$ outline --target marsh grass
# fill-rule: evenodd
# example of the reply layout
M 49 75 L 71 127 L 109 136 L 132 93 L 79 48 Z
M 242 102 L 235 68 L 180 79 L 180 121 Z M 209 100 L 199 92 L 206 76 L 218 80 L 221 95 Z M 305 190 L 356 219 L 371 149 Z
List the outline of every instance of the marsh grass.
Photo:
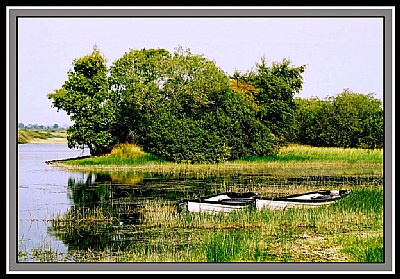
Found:
M 383 189 L 379 187 L 354 187 L 350 195 L 334 204 L 315 208 L 296 208 L 281 210 L 266 210 L 258 211 L 251 209 L 229 213 L 210 214 L 206 213 L 178 213 L 176 204 L 163 200 L 146 200 L 139 210 L 143 216 L 143 222 L 124 230 L 118 230 L 118 234 L 122 232 L 126 245 L 117 248 L 77 250 L 73 251 L 75 261 L 88 262 L 252 262 L 383 262 Z M 60 234 L 63 230 L 82 232 L 85 226 L 88 232 L 93 229 L 91 225 L 94 221 L 108 223 L 107 215 L 98 211 L 86 211 L 75 219 L 68 216 L 61 216 L 55 223 Z M 36 251 L 39 261 L 54 261 L 54 250 L 45 257 Z M 114 234 L 117 232 L 109 229 L 108 233 Z M 87 220 L 82 223 L 82 218 Z
M 111 216 L 110 212 L 101 208 L 84 208 L 76 207 L 78 208 L 73 208 L 64 215 L 54 215 L 51 221 L 52 229 L 56 235 L 61 233 L 66 234 L 68 233 L 73 234 L 77 232 L 81 234 L 84 232 L 88 232 L 92 233 L 99 232 L 103 230 L 108 230 L 111 224 L 115 221 L 113 216 Z
M 301 145 L 291 145 L 282 148 L 278 154 L 273 156 L 253 157 L 242 158 L 241 160 L 231 161 L 213 164 L 195 164 L 167 162 L 153 155 L 144 153 L 139 147 L 128 144 L 115 147 L 110 154 L 104 156 L 94 157 L 52 163 L 72 171 L 88 170 L 121 171 L 133 171 L 150 173 L 171 174 L 175 175 L 182 174 L 194 174 L 206 176 L 214 174 L 246 174 L 269 173 L 275 176 L 288 177 L 334 175 L 371 175 L 382 176 L 383 172 L 383 149 L 378 149 L 372 150 L 366 149 L 313 147 Z
M 322 147 L 315 147 L 303 145 L 292 144 L 282 148 L 278 154 L 270 156 L 246 157 L 239 161 L 256 162 L 269 162 L 274 161 L 285 162 L 298 161 L 302 162 L 305 161 L 309 162 L 318 161 L 329 161 L 353 163 L 361 162 L 366 163 L 382 163 L 383 159 L 383 149 L 370 149 L 348 148 Z
M 214 190 L 228 189 L 235 191 L 250 190 L 268 197 L 311 191 L 322 187 L 326 189 L 350 189 L 352 194 L 331 205 L 314 208 L 301 208 L 257 211 L 251 208 L 237 212 L 216 214 L 198 213 L 178 213 L 177 203 L 158 198 L 141 200 L 142 206 L 137 210 L 141 217 L 140 223 L 123 227 L 115 226 L 115 216 L 103 209 L 82 210 L 54 218 L 53 229 L 60 235 L 91 232 L 102 226 L 105 234 L 98 233 L 107 244 L 102 248 L 72 249 L 70 253 L 76 262 L 383 262 L 383 180 L 383 150 L 344 149 L 336 148 L 317 148 L 306 146 L 290 145 L 284 148 L 275 156 L 245 158 L 235 161 L 216 164 L 180 164 L 167 162 L 146 153 L 134 146 L 120 145 L 106 156 L 59 162 L 65 167 L 73 171 L 92 170 L 114 173 L 125 173 L 122 180 L 135 182 L 135 187 L 141 187 L 139 183 L 145 175 L 187 176 L 201 178 L 228 174 L 237 179 L 246 174 L 255 174 L 249 179 L 233 183 L 237 188 L 229 187 L 230 180 L 225 178 L 213 184 Z M 264 180 L 257 181 L 257 173 L 279 179 L 273 184 L 266 185 Z M 340 178 L 339 184 L 328 181 L 329 177 Z M 37 261 L 50 261 L 54 258 L 41 256 Z M 25 252 L 20 251 L 21 258 L 27 257 Z

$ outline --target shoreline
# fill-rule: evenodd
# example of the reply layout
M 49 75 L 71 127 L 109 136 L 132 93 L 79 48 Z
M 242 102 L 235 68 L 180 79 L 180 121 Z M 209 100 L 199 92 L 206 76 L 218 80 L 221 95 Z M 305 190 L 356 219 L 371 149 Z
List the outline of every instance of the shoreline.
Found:
M 65 138 L 56 138 L 40 139 L 36 138 L 29 141 L 30 142 L 22 143 L 17 143 L 20 144 L 67 144 L 67 139 Z

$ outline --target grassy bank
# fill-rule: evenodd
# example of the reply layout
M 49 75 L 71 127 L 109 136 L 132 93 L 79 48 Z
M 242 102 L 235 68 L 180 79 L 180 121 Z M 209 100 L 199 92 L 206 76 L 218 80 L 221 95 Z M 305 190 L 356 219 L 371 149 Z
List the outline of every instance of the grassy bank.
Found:
M 98 170 L 111 171 L 124 170 L 148 172 L 171 173 L 175 174 L 180 173 L 202 173 L 206 174 L 215 173 L 263 173 L 268 172 L 274 175 L 288 176 L 311 175 L 383 175 L 383 149 L 370 150 L 366 149 L 311 147 L 300 145 L 291 145 L 282 148 L 278 154 L 272 156 L 256 157 L 249 157 L 238 160 L 215 164 L 201 164 L 179 163 L 167 162 L 150 154 L 147 154 L 136 146 L 130 145 L 121 145 L 114 148 L 112 152 L 105 156 L 94 157 L 60 162 L 52 162 L 56 165 L 61 165 L 68 169 L 87 170 Z

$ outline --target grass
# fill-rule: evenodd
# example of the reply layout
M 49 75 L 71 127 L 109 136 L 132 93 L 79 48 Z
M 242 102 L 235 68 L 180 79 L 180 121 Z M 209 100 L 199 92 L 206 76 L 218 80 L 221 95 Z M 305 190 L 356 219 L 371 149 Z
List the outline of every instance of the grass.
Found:
M 60 165 L 71 170 L 102 170 L 106 171 L 129 170 L 134 171 L 179 174 L 197 173 L 207 175 L 215 173 L 270 173 L 277 176 L 332 175 L 376 175 L 381 176 L 383 173 L 383 149 L 370 150 L 366 149 L 334 148 L 313 147 L 300 145 L 291 145 L 282 148 L 278 154 L 273 156 L 253 157 L 247 157 L 240 160 L 230 161 L 222 163 L 210 164 L 195 164 L 167 162 L 153 155 L 145 153 L 139 147 L 132 145 L 126 144 L 117 146 L 107 155 L 60 162 L 54 162 L 53 164 Z
M 246 157 L 238 161 L 253 162 L 269 162 L 273 161 L 286 162 L 290 162 L 294 161 L 299 162 L 318 162 L 329 161 L 353 163 L 363 162 L 364 163 L 381 163 L 383 160 L 383 149 L 368 149 L 346 148 L 322 147 L 316 147 L 293 144 L 286 147 L 283 147 L 278 154 L 270 156 L 254 157 Z
M 36 249 L 33 255 L 26 251 L 19 251 L 21 259 L 33 258 L 40 262 L 52 261 L 55 253 L 60 261 L 91 262 L 285 262 L 343 262 L 384 263 L 383 230 L 384 215 L 383 208 L 383 150 L 324 148 L 294 145 L 285 146 L 276 156 L 250 157 L 235 161 L 216 164 L 178 164 L 164 161 L 131 145 L 121 145 L 116 147 L 106 156 L 88 158 L 55 163 L 71 170 L 84 171 L 105 171 L 117 179 L 134 184 L 139 183 L 145 174 L 192 175 L 204 178 L 214 174 L 267 174 L 280 179 L 301 178 L 303 182 L 299 184 L 265 185 L 261 182 L 253 181 L 249 187 L 263 196 L 301 192 L 316 189 L 312 179 L 320 176 L 319 186 L 324 185 L 329 175 L 360 179 L 360 183 L 345 184 L 347 180 L 343 179 L 340 188 L 351 189 L 350 195 L 334 204 L 317 208 L 255 211 L 251 209 L 227 214 L 178 213 L 175 203 L 160 199 L 142 200 L 142 206 L 137 210 L 141 217 L 139 223 L 126 225 L 122 228 L 118 226 L 118 216 L 112 214 L 109 208 L 77 208 L 53 219 L 52 228 L 61 240 L 85 243 L 86 248 L 69 246 L 69 254 L 64 256 L 43 248 L 39 254 Z M 378 178 L 377 184 L 372 186 L 363 182 L 364 177 Z M 335 186 L 327 182 L 327 188 Z M 223 180 L 222 184 L 230 182 Z
M 269 156 L 247 157 L 238 160 L 227 162 L 228 164 L 253 163 L 265 162 L 269 163 L 274 162 L 286 163 L 295 162 L 328 162 L 361 163 L 382 163 L 383 159 L 383 149 L 373 149 L 341 148 L 319 147 L 314 147 L 303 145 L 292 144 L 286 147 L 282 147 L 278 154 Z M 103 156 L 89 158 L 72 162 L 69 164 L 82 165 L 96 165 L 100 166 L 107 165 L 129 165 L 136 166 L 142 164 L 172 164 L 153 155 L 145 153 L 140 147 L 130 144 L 120 144 L 113 148 L 110 154 Z M 188 164 L 182 163 L 179 165 L 211 165 L 209 164 Z
M 71 158 L 71 160 L 67 160 L 52 162 L 52 164 L 57 164 L 65 166 L 74 166 L 79 167 L 82 169 L 87 169 L 92 166 L 97 169 L 104 168 L 104 166 L 120 167 L 125 167 L 129 166 L 133 167 L 151 164 L 159 164 L 165 161 L 153 155 L 145 153 L 140 147 L 132 144 L 119 144 L 112 149 L 110 153 L 102 156 L 98 156 L 79 158 Z
M 202 213 L 177 213 L 175 205 L 170 202 L 159 200 L 145 200 L 140 212 L 143 216 L 142 223 L 129 226 L 122 229 L 115 225 L 108 212 L 84 209 L 80 212 L 75 211 L 57 218 L 53 222 L 53 227 L 61 239 L 74 239 L 74 241 L 88 241 L 87 249 L 75 249 L 71 246 L 70 257 L 59 255 L 57 257 L 79 262 L 234 262 L 358 262 L 365 263 L 384 262 L 383 237 L 383 189 L 379 187 L 355 187 L 349 196 L 331 205 L 316 208 L 275 210 L 266 209 L 261 211 L 247 210 L 229 213 L 212 214 Z M 33 256 L 39 261 L 51 261 L 57 252 L 43 250 L 40 254 L 36 249 Z M 94 226 L 94 222 L 100 223 L 103 228 L 103 232 Z M 89 240 L 93 234 L 98 235 L 95 242 Z M 104 241 L 104 246 L 89 246 L 99 244 L 99 241 Z M 22 251 L 19 255 L 26 258 L 26 254 Z M 120 237 L 120 241 L 114 241 Z

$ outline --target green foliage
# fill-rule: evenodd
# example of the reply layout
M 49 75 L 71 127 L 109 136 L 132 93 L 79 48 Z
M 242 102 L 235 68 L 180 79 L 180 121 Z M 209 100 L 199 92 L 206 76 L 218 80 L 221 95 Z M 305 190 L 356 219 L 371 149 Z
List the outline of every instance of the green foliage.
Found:
M 151 119 L 156 110 L 161 111 L 167 107 L 162 105 L 162 95 L 158 93 L 158 86 L 161 86 L 162 82 L 165 61 L 170 58 L 169 52 L 162 49 L 151 49 L 147 50 L 144 49 L 140 50 L 131 50 L 115 61 L 110 68 L 110 87 L 113 93 L 111 97 L 113 103 L 117 106 L 116 119 L 115 124 L 112 128 L 112 133 L 117 135 L 120 143 L 127 142 L 137 142 L 146 119 Z
M 114 122 L 115 106 L 113 102 L 110 102 L 110 91 L 108 88 L 108 79 L 107 75 L 108 71 L 105 58 L 101 54 L 95 46 L 91 54 L 75 60 L 73 65 L 73 69 L 68 72 L 68 80 L 63 84 L 61 88 L 56 90 L 52 93 L 48 94 L 48 98 L 52 100 L 52 105 L 59 110 L 62 109 L 69 115 L 74 124 L 67 129 L 68 135 L 67 139 L 69 148 L 74 148 L 87 145 L 92 155 L 100 155 L 109 151 L 112 144 L 116 142 L 116 138 L 111 133 Z
M 293 95 L 301 89 L 303 67 L 290 67 L 290 61 L 286 60 L 267 68 L 264 59 L 257 66 L 257 72 L 244 75 L 235 74 L 236 84 L 211 61 L 200 55 L 195 55 L 179 46 L 172 54 L 164 49 L 149 49 L 131 50 L 118 59 L 107 69 L 105 59 L 95 46 L 91 54 L 75 60 L 73 70 L 68 72 L 68 79 L 61 88 L 47 96 L 53 101 L 53 106 L 66 112 L 75 123 L 68 128 L 68 144 L 69 148 L 88 146 L 92 155 L 101 155 L 109 152 L 114 145 L 127 142 L 138 144 L 146 152 L 167 160 L 178 162 L 221 162 L 248 156 L 263 156 L 275 154 L 288 136 L 292 123 L 293 107 Z
M 337 124 L 338 136 L 336 142 L 337 146 L 350 147 L 373 148 L 383 148 L 383 134 L 384 130 L 383 121 L 383 109 L 381 101 L 373 97 L 373 94 L 363 94 L 351 92 L 350 90 L 346 89 L 346 90 L 334 98 L 333 104 L 336 114 L 335 123 Z
M 302 74 L 305 69 L 304 65 L 297 67 L 292 66 L 290 60 L 284 58 L 281 63 L 273 62 L 271 66 L 267 65 L 264 56 L 260 63 L 256 64 L 256 68 L 254 72 L 249 72 L 243 75 L 236 72 L 233 77 L 238 83 L 247 83 L 254 87 L 256 94 L 253 94 L 253 100 L 258 109 L 258 117 L 271 131 L 281 144 L 285 144 L 292 139 L 294 116 L 295 108 L 295 104 L 293 99 L 295 94 L 299 92 L 302 88 L 303 79 Z
M 215 100 L 216 108 L 201 115 L 189 116 L 182 114 L 163 113 L 153 117 L 147 126 L 144 134 L 146 135 L 140 145 L 144 146 L 145 151 L 175 162 L 222 162 L 227 160 L 238 159 L 243 156 L 251 156 L 266 155 L 273 154 L 277 148 L 275 140 L 273 136 L 267 128 L 259 121 L 255 118 L 255 111 L 248 100 L 234 92 L 228 91 L 219 100 Z
M 275 138 L 266 126 L 256 118 L 256 110 L 251 100 L 231 89 L 229 77 L 212 62 L 199 55 L 194 55 L 189 51 L 178 47 L 172 55 L 162 49 L 152 49 L 132 50 L 114 63 L 111 69 L 111 86 L 115 91 L 115 99 L 119 106 L 119 124 L 118 133 L 120 139 L 137 143 L 147 152 L 171 161 L 180 162 L 221 162 L 247 155 L 266 155 L 271 154 L 277 150 Z
M 66 129 L 64 127 L 60 127 L 56 122 L 55 124 L 51 126 L 34 124 L 29 124 L 25 125 L 25 124 L 21 122 L 19 123 L 18 124 L 18 129 L 35 130 L 48 131 L 52 131 L 54 132 L 56 130 L 62 131 Z
M 295 129 L 296 133 L 293 140 L 303 144 L 308 144 L 319 147 L 328 146 L 335 146 L 335 139 L 337 131 L 335 129 L 334 125 L 329 124 L 335 115 L 333 108 L 329 102 L 321 100 L 316 97 L 308 99 L 294 99 L 297 106 L 296 111 Z
M 354 93 L 347 89 L 339 95 L 322 100 L 317 98 L 303 99 L 293 97 L 302 89 L 304 66 L 294 67 L 288 59 L 267 65 L 264 56 L 254 70 L 243 74 L 237 72 L 230 78 L 210 60 L 179 47 L 172 53 L 164 49 L 149 49 L 131 50 L 118 59 L 108 69 L 105 59 L 95 46 L 90 55 L 74 60 L 73 69 L 68 72 L 68 79 L 61 87 L 48 95 L 53 107 L 64 110 L 75 124 L 68 128 L 68 147 L 73 148 L 88 146 L 92 155 L 100 155 L 110 152 L 114 145 L 128 142 L 138 144 L 146 151 L 167 160 L 178 162 L 220 162 L 252 156 L 275 156 L 282 145 L 293 142 L 315 146 L 336 147 L 383 148 L 383 115 L 382 103 L 369 94 Z
M 329 97 L 324 100 L 315 97 L 308 99 L 295 99 L 296 105 L 296 119 L 294 127 L 297 132 L 293 141 L 304 144 L 309 144 L 315 146 L 338 147 L 350 148 L 351 147 L 375 149 L 374 148 L 383 148 L 383 134 L 384 130 L 383 121 L 383 110 L 381 101 L 373 97 L 373 94 L 368 94 L 356 93 L 346 89 L 340 94 L 333 97 Z

